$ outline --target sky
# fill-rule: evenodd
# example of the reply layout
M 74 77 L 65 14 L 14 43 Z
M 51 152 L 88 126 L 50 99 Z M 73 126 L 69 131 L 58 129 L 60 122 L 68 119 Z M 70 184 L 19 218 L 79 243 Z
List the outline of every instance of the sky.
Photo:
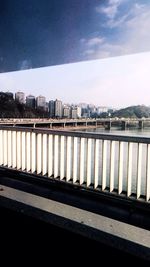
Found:
M 38 0 L 0 0 L 0 91 L 24 91 L 26 95 L 31 94 L 36 96 L 41 94 L 46 96 L 47 100 L 59 98 L 64 102 L 74 103 L 85 102 L 103 106 L 123 107 L 131 105 L 143 104 L 150 105 L 149 97 L 150 79 L 150 0 Z
M 16 70 L 30 69 L 47 66 L 51 66 L 63 64 L 104 58 L 143 52 L 150 50 L 150 0 L 20 0 L 0 0 L 0 72 L 6 72 Z
M 13 91 L 11 92 L 23 91 L 26 95 L 31 94 L 36 96 L 40 95 L 44 95 L 48 101 L 52 99 L 55 100 L 56 98 L 60 99 L 65 103 L 73 103 L 77 104 L 83 102 L 100 106 L 105 106 L 117 108 L 128 107 L 126 106 L 142 104 L 150 106 L 150 52 L 143 52 L 135 54 L 88 61 L 67 64 L 56 66 L 52 66 L 33 69 L 10 72 L 0 74 L 0 87 L 2 91 Z

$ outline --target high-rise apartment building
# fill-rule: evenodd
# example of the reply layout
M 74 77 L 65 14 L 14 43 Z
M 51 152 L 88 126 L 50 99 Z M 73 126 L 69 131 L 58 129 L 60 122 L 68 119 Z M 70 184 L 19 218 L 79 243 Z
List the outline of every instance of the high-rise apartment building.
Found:
M 55 101 L 55 117 L 58 118 L 62 118 L 62 101 L 61 101 L 57 99 Z
M 45 111 L 46 107 L 46 98 L 45 97 L 40 95 L 40 97 L 39 95 L 36 99 L 36 105 L 37 109 L 40 108 L 40 109 L 44 109 Z
M 108 107 L 97 107 L 97 112 L 98 114 L 106 112 L 108 112 Z
M 25 94 L 24 93 L 19 91 L 20 92 L 16 92 L 15 95 L 15 100 L 19 102 L 20 104 L 24 104 L 25 102 Z
M 50 118 L 54 118 L 55 116 L 55 101 L 51 100 L 50 102 L 49 100 L 49 114 Z
M 35 108 L 35 96 L 31 95 L 28 95 L 26 98 L 26 106 L 30 107 L 31 108 Z
M 50 103 L 46 102 L 45 111 L 48 112 L 49 112 L 49 104 Z
M 77 111 L 77 118 L 81 118 L 81 107 L 79 106 L 76 107 Z
M 73 119 L 77 119 L 77 108 L 76 107 L 72 107 L 71 114 L 71 118 Z
M 70 112 L 71 114 L 70 107 L 65 105 L 64 104 L 63 111 L 63 117 L 66 118 L 70 118 L 70 114 L 71 116 Z
M 74 119 L 81 118 L 81 107 L 79 106 L 72 106 L 71 113 L 71 118 Z

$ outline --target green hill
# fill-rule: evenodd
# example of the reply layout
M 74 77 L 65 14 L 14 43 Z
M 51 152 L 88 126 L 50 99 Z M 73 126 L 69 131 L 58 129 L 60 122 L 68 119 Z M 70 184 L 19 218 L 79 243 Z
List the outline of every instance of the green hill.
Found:
M 112 115 L 113 117 L 117 117 L 122 118 L 120 117 L 129 118 L 127 117 L 134 118 L 140 118 L 144 117 L 146 118 L 150 117 L 150 107 L 148 107 L 143 105 L 139 105 L 137 106 L 132 106 L 122 109 L 115 111 Z

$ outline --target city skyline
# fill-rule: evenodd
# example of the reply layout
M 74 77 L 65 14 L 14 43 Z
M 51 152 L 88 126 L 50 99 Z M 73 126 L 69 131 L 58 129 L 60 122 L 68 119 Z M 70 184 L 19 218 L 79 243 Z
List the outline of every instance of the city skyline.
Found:
M 4 72 L 16 70 L 35 68 L 46 66 L 56 65 L 103 58 L 149 51 L 150 45 L 150 0 L 88 0 L 44 0 L 42 1 L 38 0 L 34 1 L 24 0 L 20 1 L 16 0 L 12 1 L 6 0 L 1 2 L 0 7 L 0 37 L 1 41 L 0 54 L 0 72 Z
M 149 73 L 150 65 L 150 52 L 141 53 L 105 59 L 82 62 L 42 68 L 18 71 L 14 72 L 2 73 L 0 75 L 0 91 L 12 91 L 13 93 L 17 91 L 22 91 L 27 95 L 31 94 L 34 95 L 43 95 L 48 99 L 60 99 L 65 103 L 79 103 L 84 102 L 100 106 L 105 106 L 117 108 L 126 107 L 126 106 L 143 104 L 150 105 L 149 97 L 150 93 L 150 77 Z

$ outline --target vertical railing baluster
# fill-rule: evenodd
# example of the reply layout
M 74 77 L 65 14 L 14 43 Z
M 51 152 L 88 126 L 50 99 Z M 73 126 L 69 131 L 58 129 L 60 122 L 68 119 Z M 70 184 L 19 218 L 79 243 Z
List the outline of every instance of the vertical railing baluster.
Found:
M 103 140 L 103 144 L 102 159 L 102 190 L 105 190 L 106 186 L 106 180 L 107 176 L 106 178 L 107 172 L 107 140 Z
M 137 199 L 140 197 L 141 193 L 141 177 L 142 163 L 142 145 L 140 142 L 138 145 L 138 154 L 137 169 Z
M 115 141 L 111 141 L 110 150 L 111 150 L 110 153 L 110 191 L 111 193 L 114 189 L 114 174 L 115 160 Z
M 80 185 L 83 184 L 84 180 L 84 161 L 85 147 L 85 138 L 81 138 L 80 141 L 80 176 L 79 181 Z
M 90 139 L 87 139 L 87 187 L 90 186 L 91 182 L 91 162 L 92 164 L 91 160 L 91 156 L 92 150 L 91 151 L 92 147 L 92 139 L 88 138 Z
M 13 132 L 9 131 L 8 132 L 8 152 L 7 150 L 8 156 L 8 167 L 11 167 L 12 165 L 12 138 L 11 133 Z
M 30 136 L 31 136 L 30 132 L 27 132 L 26 135 L 26 169 L 28 173 L 31 169 L 31 152 L 30 154 L 31 150 L 31 143 Z
M 98 163 L 99 157 L 98 159 L 99 145 L 99 141 L 97 138 L 95 141 L 95 145 L 94 149 L 95 147 L 94 151 L 95 149 L 94 155 L 95 153 L 94 158 L 94 188 L 97 188 L 98 186 Z
M 5 166 L 9 163 L 7 162 L 8 160 L 8 154 L 7 147 L 8 149 L 7 136 L 7 132 L 8 134 L 7 130 L 4 130 L 3 135 L 4 137 L 3 141 L 4 139 L 3 144 L 3 149 L 4 157 L 3 155 L 4 161 L 4 166 Z
M 58 165 L 59 159 L 59 155 L 58 151 L 59 147 L 59 137 L 60 136 L 56 135 L 54 137 L 54 178 L 57 178 L 59 174 L 59 163 Z
M 53 135 L 50 134 L 48 137 L 48 177 L 51 177 L 53 174 Z
M 69 181 L 71 177 L 71 138 L 69 135 L 67 138 L 67 151 L 66 166 L 66 181 Z
M 25 170 L 26 166 L 26 133 L 24 132 L 21 133 L 21 137 L 22 141 L 21 139 L 22 151 L 22 165 L 21 163 L 22 167 L 22 168 L 20 169 Z
M 47 173 L 47 134 L 43 134 L 42 147 L 42 157 L 43 155 L 42 160 L 42 175 L 46 175 Z
M 42 170 L 42 150 L 41 146 L 42 140 L 42 134 L 38 133 L 40 134 L 37 134 L 37 151 L 36 149 L 37 153 L 37 174 L 41 174 Z
M 33 174 L 36 170 L 36 135 L 33 131 L 31 134 L 31 171 Z
M 147 162 L 146 166 L 147 164 L 146 179 L 146 201 L 149 201 L 150 197 L 150 144 L 147 144 Z
M 60 147 L 61 145 L 60 150 L 60 179 L 63 179 L 65 176 L 64 167 L 65 161 L 64 157 L 65 149 L 65 137 L 63 136 L 61 136 L 60 141 L 61 142 Z
M 118 165 L 119 163 L 118 178 L 118 193 L 121 194 L 123 189 L 123 142 L 119 142 L 119 160 Z
M 19 130 L 17 133 L 17 168 L 18 170 L 21 169 L 21 133 Z
M 131 195 L 131 191 L 132 179 L 131 181 L 132 177 L 132 157 L 133 147 L 133 143 L 129 142 L 128 145 L 128 167 L 127 182 L 127 195 L 128 197 Z
M 13 131 L 12 134 L 12 167 L 15 168 L 16 168 L 17 162 L 17 144 L 16 143 L 17 135 L 16 131 Z
M 77 151 L 78 141 L 77 137 L 74 137 L 73 140 L 73 182 L 74 184 L 77 180 Z
M 0 130 L 0 165 L 3 165 L 3 130 Z

